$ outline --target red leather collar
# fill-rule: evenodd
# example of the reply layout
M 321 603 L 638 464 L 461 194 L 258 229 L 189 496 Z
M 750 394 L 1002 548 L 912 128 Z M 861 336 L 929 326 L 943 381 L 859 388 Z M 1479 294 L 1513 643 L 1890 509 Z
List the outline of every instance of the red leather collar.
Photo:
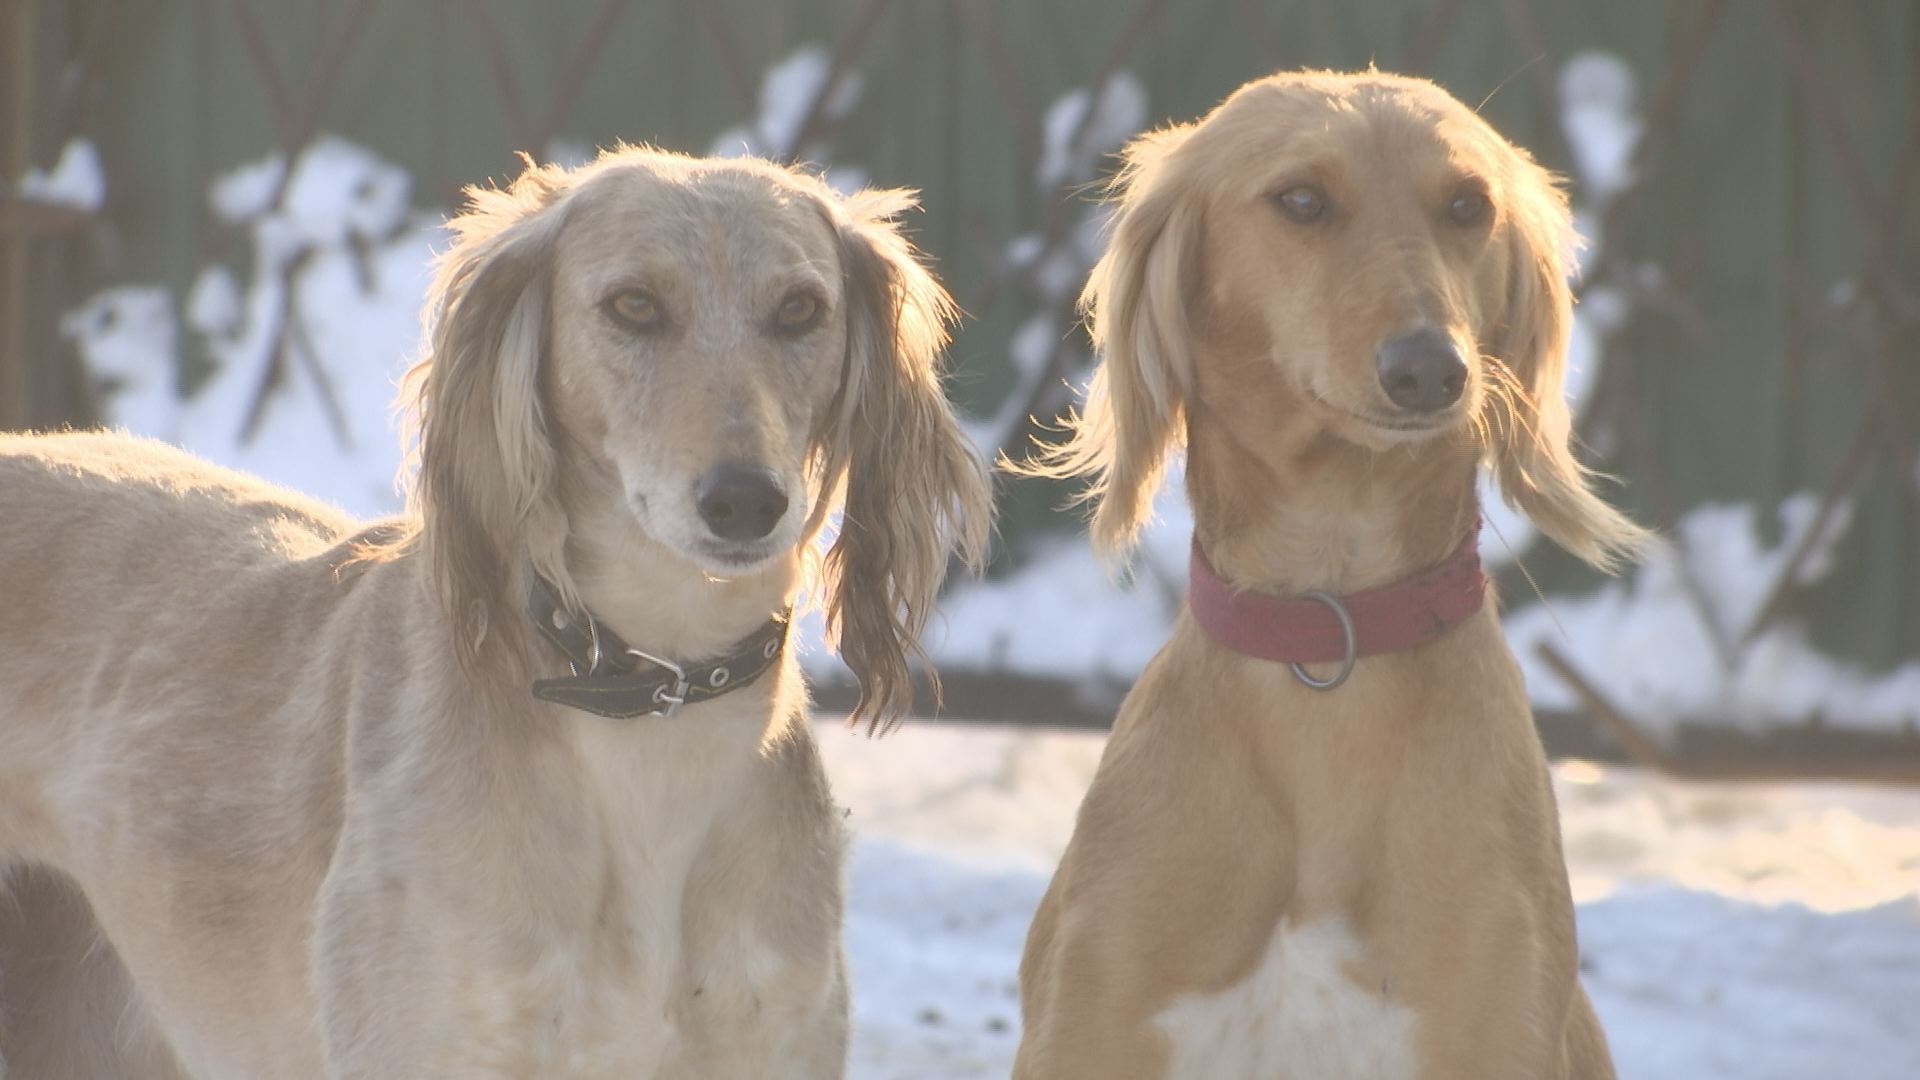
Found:
M 1343 596 L 1281 597 L 1236 590 L 1217 575 L 1195 538 L 1191 553 L 1189 604 L 1198 623 L 1215 641 L 1238 652 L 1263 659 L 1290 663 L 1327 662 L 1405 650 L 1441 635 L 1477 612 L 1483 606 L 1487 582 L 1477 552 L 1478 518 L 1454 552 L 1437 565 L 1399 583 Z M 1353 628 L 1351 642 L 1335 604 L 1347 611 Z

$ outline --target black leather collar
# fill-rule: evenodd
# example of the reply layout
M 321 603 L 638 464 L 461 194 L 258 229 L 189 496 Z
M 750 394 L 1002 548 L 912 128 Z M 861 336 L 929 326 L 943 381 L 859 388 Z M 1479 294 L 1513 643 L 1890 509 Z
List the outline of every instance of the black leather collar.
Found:
M 698 704 L 750 684 L 777 663 L 786 641 L 790 611 L 780 612 L 719 659 L 695 665 L 685 665 L 633 649 L 609 628 L 599 625 L 590 614 L 574 614 L 564 607 L 554 589 L 539 574 L 532 574 L 528 613 L 541 635 L 567 658 L 572 676 L 534 680 L 531 693 L 537 698 L 620 720 L 654 713 L 671 717 L 682 704 Z

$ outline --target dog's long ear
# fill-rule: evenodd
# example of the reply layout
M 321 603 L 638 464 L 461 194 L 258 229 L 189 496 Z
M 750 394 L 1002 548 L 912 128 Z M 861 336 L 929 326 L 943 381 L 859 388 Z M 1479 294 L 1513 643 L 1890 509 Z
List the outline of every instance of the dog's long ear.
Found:
M 1090 529 L 1095 548 L 1108 557 L 1124 555 L 1148 517 L 1170 450 L 1183 433 L 1185 403 L 1192 389 L 1191 329 L 1187 310 L 1196 279 L 1200 227 L 1199 205 L 1168 161 L 1192 129 L 1172 128 L 1138 137 L 1124 150 L 1125 164 L 1110 188 L 1116 204 L 1109 246 L 1093 268 L 1080 300 L 1100 359 L 1081 409 L 1068 419 L 1069 439 L 1012 468 L 1029 475 L 1090 480 L 1079 499 L 1097 500 Z
M 1562 389 L 1573 313 L 1569 283 L 1577 242 L 1564 192 L 1551 174 L 1516 149 L 1503 215 L 1510 263 L 1504 332 L 1498 335 L 1496 357 L 1513 375 L 1512 383 L 1489 397 L 1490 455 L 1504 498 L 1564 548 L 1597 568 L 1612 571 L 1643 546 L 1650 535 L 1593 493 L 1590 486 L 1596 478 L 1572 453 L 1572 414 Z
M 828 629 L 843 659 L 859 680 L 861 692 L 851 720 L 867 719 L 875 730 L 890 726 L 913 701 L 907 656 L 923 656 L 918 641 L 954 551 L 976 570 L 984 557 L 992 500 L 983 464 L 950 408 L 941 384 L 941 360 L 956 307 L 893 224 L 896 216 L 917 204 L 910 192 L 874 191 L 853 196 L 832 216 L 838 228 L 847 299 L 847 359 L 828 442 L 844 468 L 845 506 L 841 529 L 825 560 Z
M 426 307 L 426 354 L 407 376 L 404 397 L 415 417 L 418 464 L 410 499 L 420 519 L 420 539 L 456 629 L 456 650 L 462 663 L 476 663 L 488 638 L 487 627 L 516 614 L 520 598 L 507 595 L 517 560 L 529 556 L 543 571 L 556 572 L 564 530 L 555 483 L 556 458 L 543 413 L 539 374 L 546 343 L 550 252 L 561 224 L 564 171 L 530 165 L 507 190 L 469 188 L 469 207 L 448 224 L 456 242 L 439 260 Z

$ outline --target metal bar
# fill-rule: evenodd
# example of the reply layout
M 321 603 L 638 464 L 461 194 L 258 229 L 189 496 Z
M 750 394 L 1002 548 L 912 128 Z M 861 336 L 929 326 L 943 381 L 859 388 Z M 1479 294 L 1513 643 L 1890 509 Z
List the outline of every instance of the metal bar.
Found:
M 81 127 L 87 103 L 85 91 L 105 62 L 106 54 L 120 10 L 120 0 L 96 0 L 80 40 L 80 44 L 64 65 L 49 120 L 49 128 L 63 142 Z
M 473 16 L 474 29 L 480 38 L 506 112 L 512 139 L 521 145 L 517 148 L 532 153 L 535 149 L 530 143 L 532 128 L 510 59 L 506 54 L 498 30 L 484 0 L 469 0 L 468 7 Z
M 284 144 L 288 124 L 294 110 L 291 94 L 263 32 L 253 13 L 250 0 L 230 0 L 230 6 L 245 49 L 251 59 L 268 94 L 270 106 L 276 117 L 276 124 L 281 128 Z
M 291 139 L 287 148 L 290 156 L 310 139 L 317 126 L 319 117 L 338 82 L 346 57 L 372 9 L 372 0 L 357 0 L 345 16 L 335 24 L 303 83 L 301 95 L 291 119 Z
M 1586 709 L 1622 747 L 1636 764 L 1663 772 L 1675 772 L 1679 767 L 1663 747 L 1647 735 L 1571 664 L 1551 643 L 1541 642 L 1535 652 L 1575 694 Z
M 62 204 L 42 201 L 38 199 L 0 196 L 0 238 L 9 241 L 25 241 L 42 237 L 70 234 L 83 228 L 93 220 L 93 216 L 85 211 Z
M 1240 21 L 1257 44 L 1269 68 L 1279 68 L 1285 66 L 1287 53 L 1281 36 L 1263 11 L 1260 0 L 1239 0 L 1236 6 Z
M 687 0 L 699 15 L 721 59 L 721 67 L 728 77 L 728 82 L 734 93 L 738 107 L 745 114 L 751 115 L 756 109 L 756 81 L 735 34 L 719 0 Z
M 792 163 L 813 136 L 825 117 L 826 105 L 837 87 L 846 69 L 859 55 L 891 0 L 869 0 L 849 31 L 836 46 L 830 62 L 828 74 L 810 104 L 807 112 L 787 147 L 781 148 L 776 157 Z
M 1853 208 L 1866 237 L 1867 279 L 1886 303 L 1907 320 L 1920 320 L 1920 296 L 1908 287 L 1900 274 L 1892 248 L 1895 238 L 1887 228 L 1899 220 L 1898 201 L 1905 193 L 1897 191 L 1891 199 L 1883 195 L 1872 182 L 1853 145 L 1846 122 L 1846 114 L 1835 99 L 1830 84 L 1815 62 L 1801 37 L 1788 0 L 1778 0 L 1773 6 L 1776 32 L 1787 53 L 1802 100 L 1815 117 L 1814 127 L 1824 136 L 1850 194 Z
M 1408 48 L 1404 62 L 1405 69 L 1416 74 L 1423 72 L 1431 62 L 1464 7 L 1464 0 L 1441 0 L 1432 13 L 1427 16 L 1416 30 Z
M 581 45 L 570 60 L 551 101 L 533 131 L 537 145 L 528 148 L 530 152 L 537 152 L 549 143 L 583 85 L 585 78 L 610 36 L 614 25 L 630 6 L 630 0 L 604 0 Z
M 1635 176 L 1644 176 L 1657 149 L 1665 146 L 1689 85 L 1724 7 L 1724 0 L 1708 0 L 1688 28 L 1669 62 L 1660 87 L 1647 111 L 1642 136 L 1631 157 L 1630 166 Z M 1638 203 L 1641 187 L 1635 184 L 1622 193 L 1605 211 L 1597 230 L 1602 239 L 1600 252 L 1586 276 L 1589 281 L 1603 281 L 1613 267 L 1624 259 L 1622 241 L 1630 210 Z
M 1620 744 L 1635 763 L 1681 779 L 1749 782 L 1816 779 L 1908 784 L 1920 782 L 1920 778 L 1920 739 L 1889 737 L 1871 752 L 1806 758 L 1767 752 L 1766 742 L 1753 740 L 1725 741 L 1710 753 L 1677 753 L 1648 736 L 1641 725 L 1609 699 L 1550 643 L 1541 643 L 1535 652 L 1571 688 L 1594 719 Z
M 24 235 L 0 238 L 4 245 L 4 277 L 0 289 L 0 428 L 25 428 L 33 423 L 34 384 L 28 300 L 31 283 L 31 243 Z M 37 84 L 37 0 L 18 0 L 8 6 L 9 74 L 5 103 L 8 112 L 7 145 L 0 159 L 8 178 L 17 176 L 32 164 L 34 128 L 33 115 Z
M 1879 443 L 1880 426 L 1871 415 L 1859 428 L 1841 464 L 1825 488 L 1812 522 L 1770 586 L 1764 600 L 1749 625 L 1743 629 L 1735 640 L 1735 650 L 1744 650 L 1781 612 L 1799 574 L 1827 528 L 1841 500 L 1848 495 L 1865 475 Z
M 1001 97 L 1008 118 L 1018 130 L 1023 174 L 1030 175 L 1042 136 L 1038 116 L 1021 69 L 1008 54 L 993 0 L 953 0 L 972 29 L 993 72 L 995 88 Z
M 294 354 L 313 382 L 325 415 L 342 449 L 352 451 L 354 447 L 350 424 L 333 383 L 320 361 L 302 317 L 293 283 L 288 281 L 288 302 L 283 321 L 283 347 Z
M 1092 85 L 1088 106 L 1068 140 L 1069 148 L 1082 145 L 1102 102 L 1124 59 L 1129 55 L 1164 11 L 1166 0 L 1142 0 L 1104 57 Z M 1062 335 L 1048 355 L 1047 363 L 1031 379 L 1014 383 L 1009 396 L 1026 389 L 1025 401 L 1018 407 L 1022 415 L 1032 416 L 1044 395 L 1052 393 L 1069 357 L 1075 353 L 1067 345 L 1071 335 Z M 1030 265 L 1043 265 L 1070 237 L 1068 212 L 1073 202 L 1057 197 L 1050 201 L 1041 250 Z M 1011 457 L 1023 450 L 1027 428 L 1014 424 L 1005 434 L 1005 441 L 996 450 L 997 454 Z M 1077 298 L 1070 293 L 1055 302 L 1054 317 L 1060 325 L 1071 323 Z M 1007 415 L 1008 405 L 1003 403 L 997 413 Z
M 1543 100 L 1558 101 L 1558 88 L 1553 64 L 1541 63 L 1552 56 L 1551 46 L 1540 24 L 1534 4 L 1529 0 L 1505 0 L 1506 20 L 1524 50 L 1532 55 L 1524 70 L 1530 70 L 1538 85 L 1537 89 Z

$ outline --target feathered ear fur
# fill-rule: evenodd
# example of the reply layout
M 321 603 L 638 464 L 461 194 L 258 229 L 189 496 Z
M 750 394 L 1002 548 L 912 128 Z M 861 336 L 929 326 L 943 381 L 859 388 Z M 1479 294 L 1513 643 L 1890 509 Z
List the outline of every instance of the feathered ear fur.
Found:
M 562 224 L 565 171 L 529 163 L 507 190 L 468 188 L 469 207 L 449 223 L 456 242 L 440 259 L 426 307 L 426 353 L 406 377 L 402 398 L 415 418 L 417 469 L 409 499 L 421 523 L 415 542 L 423 544 L 456 630 L 456 652 L 464 665 L 477 663 L 489 638 L 486 629 L 516 616 L 522 599 L 507 594 L 522 554 L 570 593 L 559 556 L 565 527 L 555 483 L 557 463 L 543 413 L 539 371 L 547 344 L 548 271 L 552 246 Z
M 1577 241 L 1564 193 L 1551 174 L 1516 149 L 1504 214 L 1511 264 L 1505 330 L 1496 343 L 1498 360 L 1512 373 L 1511 384 L 1489 397 L 1489 454 L 1505 500 L 1529 516 L 1552 540 L 1593 566 L 1611 572 L 1644 545 L 1650 535 L 1591 492 L 1595 475 L 1572 454 L 1572 414 L 1564 395 L 1563 382 L 1572 318 L 1572 297 L 1568 282 Z
M 1173 128 L 1138 137 L 1124 150 L 1125 164 L 1109 189 L 1116 204 L 1111 240 L 1090 275 L 1080 300 L 1100 359 L 1081 410 L 1068 418 L 1069 439 L 1012 468 L 1029 476 L 1090 479 L 1079 499 L 1096 501 L 1090 531 L 1095 548 L 1108 558 L 1125 554 L 1148 517 L 1170 450 L 1183 433 L 1185 403 L 1192 386 L 1191 330 L 1187 313 L 1198 257 L 1200 222 L 1197 204 L 1168 162 L 1192 129 Z
M 981 460 L 951 411 L 942 389 L 940 361 L 956 311 L 950 297 L 922 265 L 893 220 L 917 203 L 907 191 L 874 191 L 853 196 L 835 213 L 846 285 L 848 352 L 830 443 L 829 488 L 844 468 L 845 510 L 838 537 L 824 560 L 828 629 L 843 659 L 861 683 L 852 721 L 867 718 L 874 729 L 890 726 L 913 701 L 907 656 L 922 656 L 918 640 L 954 552 L 976 570 L 983 559 L 991 511 L 990 492 Z

